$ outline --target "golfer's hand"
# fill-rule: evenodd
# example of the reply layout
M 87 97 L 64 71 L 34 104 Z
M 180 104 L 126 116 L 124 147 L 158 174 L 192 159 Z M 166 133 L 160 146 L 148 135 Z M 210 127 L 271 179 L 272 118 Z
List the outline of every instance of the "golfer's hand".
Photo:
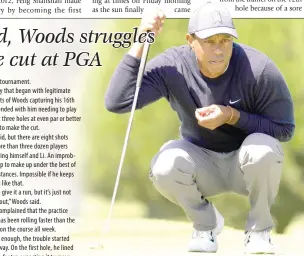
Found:
M 139 25 L 139 30 L 141 33 L 150 30 L 150 31 L 155 33 L 155 38 L 163 29 L 163 27 L 166 17 L 164 13 L 161 9 L 155 8 L 148 8 L 144 11 L 143 16 L 140 26 Z
M 231 109 L 228 107 L 220 105 L 210 105 L 212 106 L 200 108 L 195 110 L 195 116 L 198 121 L 199 125 L 208 129 L 213 130 L 224 124 L 228 122 L 231 116 Z
M 154 38 L 156 38 L 163 29 L 163 27 L 166 17 L 163 11 L 157 8 L 148 8 L 144 11 L 140 26 L 139 27 L 139 34 L 144 33 L 148 31 L 148 30 L 154 33 Z M 141 58 L 143 53 L 144 44 L 142 43 L 137 42 L 136 44 L 135 42 L 129 51 L 129 55 L 139 58 Z

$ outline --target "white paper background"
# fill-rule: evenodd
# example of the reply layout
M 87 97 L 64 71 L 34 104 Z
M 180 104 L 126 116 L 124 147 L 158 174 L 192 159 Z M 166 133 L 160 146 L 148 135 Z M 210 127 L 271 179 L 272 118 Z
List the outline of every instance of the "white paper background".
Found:
M 93 0 L 83 0 L 78 4 L 67 4 L 63 1 L 60 3 L 54 3 L 46 4 L 46 1 L 42 0 L 28 0 L 30 4 L 22 3 L 24 4 L 18 4 L 15 0 L 11 0 L 13 4 L 2 4 L 0 10 L 3 9 L 3 13 L 0 18 L 85 18 L 141 18 L 143 14 L 139 11 L 133 12 L 125 11 L 126 6 L 129 8 L 139 8 L 150 9 L 154 7 L 163 9 L 168 18 L 189 18 L 192 12 L 181 12 L 180 8 L 190 8 L 192 11 L 198 7 L 204 1 L 200 0 L 137 0 L 119 1 L 109 0 L 108 3 L 104 0 L 95 1 Z M 233 18 L 304 18 L 304 5 L 302 0 L 267 0 L 259 2 L 253 2 L 246 0 L 213 0 L 219 2 L 229 10 Z M 273 11 L 257 11 L 259 7 L 274 7 Z M 49 15 L 46 10 L 44 13 L 41 9 L 51 9 L 51 14 Z M 12 12 L 8 13 L 8 8 L 16 10 L 12 16 Z M 56 8 L 64 9 L 64 12 L 55 12 Z M 101 11 L 107 8 L 111 9 L 109 12 Z M 72 11 L 74 9 L 81 9 L 81 12 Z M 94 7 L 98 9 L 98 12 L 93 12 Z M 118 12 L 117 8 L 122 8 L 122 12 Z M 29 9 L 35 9 L 40 10 L 34 12 Z M 244 7 L 248 7 L 248 10 L 242 9 Z M 286 12 L 283 7 L 288 7 Z M 121 2 L 125 2 L 125 4 L 120 4 Z M 295 8 L 292 10 L 289 8 L 291 7 Z M 235 9 L 237 5 L 239 9 Z

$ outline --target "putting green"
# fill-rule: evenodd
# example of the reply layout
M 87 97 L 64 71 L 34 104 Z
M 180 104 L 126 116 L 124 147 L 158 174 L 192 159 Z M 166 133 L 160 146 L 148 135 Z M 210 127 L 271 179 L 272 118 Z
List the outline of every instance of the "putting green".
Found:
M 187 253 L 187 244 L 191 236 L 192 228 L 190 224 L 186 222 L 179 222 L 160 220 L 155 220 L 138 218 L 122 219 L 116 218 L 112 220 L 110 232 L 104 237 L 100 236 L 101 231 L 104 224 L 100 219 L 84 219 L 78 221 L 78 227 L 71 237 L 75 245 L 74 255 L 82 255 L 93 256 L 97 255 L 114 256 L 128 255 L 133 256 L 141 256 L 145 255 L 149 256 L 162 255 L 166 256 L 203 255 L 199 253 Z M 244 255 L 244 232 L 225 227 L 222 233 L 218 236 L 219 248 L 218 253 L 209 255 Z M 272 234 L 272 239 L 277 248 L 278 253 L 275 255 L 291 255 L 289 256 L 303 255 L 301 247 L 302 236 L 299 236 L 298 232 L 292 232 L 287 235 L 282 235 Z M 100 244 L 104 247 L 103 248 L 89 249 L 90 246 Z

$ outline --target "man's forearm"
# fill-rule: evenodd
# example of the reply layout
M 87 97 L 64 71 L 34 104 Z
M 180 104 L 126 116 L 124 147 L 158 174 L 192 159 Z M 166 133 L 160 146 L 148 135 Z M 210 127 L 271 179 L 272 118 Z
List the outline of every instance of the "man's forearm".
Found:
M 105 103 L 106 109 L 112 112 L 119 113 L 124 113 L 130 111 L 132 105 L 135 89 L 136 77 L 138 76 L 136 75 L 139 65 L 139 60 L 127 55 L 125 55 L 123 59 L 119 64 L 113 74 L 106 92 L 105 97 Z
M 131 54 L 126 54 L 116 69 L 110 81 L 105 97 L 105 103 L 107 110 L 117 113 L 125 113 L 130 111 L 133 103 L 136 86 L 138 70 L 140 65 L 140 59 L 130 55 Z M 146 63 L 146 71 L 142 79 L 142 82 L 137 101 L 136 109 L 140 109 L 145 106 L 167 95 L 167 90 L 165 84 L 165 80 L 163 76 L 165 72 L 161 67 L 166 66 L 166 58 L 160 54 L 159 56 Z
M 289 141 L 292 137 L 294 133 L 294 124 L 281 124 L 275 123 L 268 119 L 259 115 L 248 113 L 234 109 L 234 113 L 239 113 L 235 115 L 238 116 L 238 120 L 233 124 L 231 122 L 231 125 L 233 125 L 248 134 L 257 133 L 262 133 L 267 134 L 283 142 L 284 141 Z

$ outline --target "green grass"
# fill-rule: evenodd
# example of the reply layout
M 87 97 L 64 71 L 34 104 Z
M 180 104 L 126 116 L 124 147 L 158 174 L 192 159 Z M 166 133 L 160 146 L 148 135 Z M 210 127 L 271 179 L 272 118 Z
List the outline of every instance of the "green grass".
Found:
M 148 219 L 144 219 L 145 208 L 134 202 L 116 202 L 111 223 L 110 232 L 103 237 L 101 235 L 109 208 L 109 201 L 100 198 L 88 197 L 83 203 L 82 217 L 77 219 L 77 226 L 72 232 L 72 240 L 75 245 L 75 255 L 111 255 L 115 256 L 126 255 L 134 256 L 141 255 L 162 255 L 166 256 L 193 255 L 203 255 L 198 253 L 187 253 L 186 248 L 192 232 L 192 227 L 190 222 Z M 304 221 L 304 217 L 299 217 L 290 227 L 287 234 L 283 235 L 272 234 L 272 239 L 274 243 L 278 248 L 279 253 L 276 255 L 303 255 L 301 244 L 303 240 Z M 225 227 L 222 233 L 219 237 L 219 251 L 214 255 L 243 255 L 244 244 L 243 246 L 244 236 L 243 231 Z M 98 244 L 102 244 L 103 248 L 92 250 L 88 248 L 93 244 Z

